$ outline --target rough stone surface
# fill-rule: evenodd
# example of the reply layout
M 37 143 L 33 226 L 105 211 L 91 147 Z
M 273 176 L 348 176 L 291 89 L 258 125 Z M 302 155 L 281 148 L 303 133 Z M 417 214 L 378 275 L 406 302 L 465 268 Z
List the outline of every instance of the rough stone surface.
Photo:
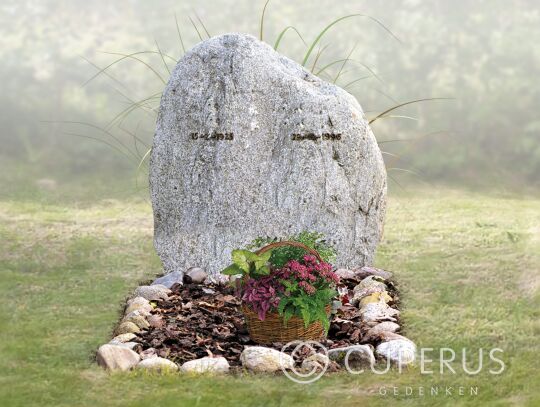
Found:
M 205 357 L 198 359 L 189 361 L 184 363 L 181 367 L 181 371 L 185 372 L 196 373 L 225 373 L 229 371 L 229 364 L 227 360 L 223 357 L 218 357 L 214 358 L 210 357 Z
M 348 269 L 340 268 L 341 269 L 337 269 L 335 273 L 341 278 L 339 279 L 352 279 L 356 277 L 356 274 L 352 271 Z
M 389 321 L 385 321 L 378 324 L 373 327 L 366 333 L 366 337 L 376 337 L 380 335 L 385 332 L 388 332 L 395 333 L 400 327 L 397 323 Z
M 381 277 L 385 279 L 391 279 L 393 275 L 392 274 L 391 272 L 381 269 L 373 267 L 365 266 L 354 270 L 355 275 L 360 278 L 365 278 L 369 276 L 377 276 Z
M 155 348 L 149 348 L 145 350 L 139 353 L 142 360 L 154 357 L 157 357 L 157 352 Z
M 156 279 L 151 285 L 162 285 L 170 289 L 173 285 L 177 283 L 181 284 L 183 280 L 183 273 L 179 270 L 170 273 Z
M 105 344 L 98 349 L 97 356 L 97 363 L 101 366 L 109 370 L 119 370 L 124 371 L 128 370 L 137 364 L 140 359 L 139 355 L 135 352 L 126 347 L 109 344 Z
M 399 311 L 389 306 L 384 301 L 380 301 L 376 303 L 369 303 L 363 306 L 360 310 L 361 317 L 363 322 L 368 324 L 371 323 L 378 323 L 384 321 L 388 321 L 395 322 L 396 320 L 395 316 L 399 315 Z
M 200 284 L 204 282 L 207 279 L 208 275 L 203 269 L 197 267 L 193 267 L 189 269 L 188 269 L 186 273 L 186 275 L 190 277 L 192 282 L 193 283 Z
M 179 369 L 177 364 L 167 359 L 155 356 L 148 358 L 142 360 L 137 364 L 136 369 L 140 369 L 145 370 L 162 373 L 163 372 L 173 372 Z
M 136 338 L 137 336 L 136 334 L 132 333 L 128 333 L 124 334 L 121 334 L 114 337 L 110 342 L 123 343 L 129 342 Z
M 316 353 L 303 360 L 301 365 L 301 369 L 305 371 L 319 371 L 323 370 L 328 367 L 330 361 L 329 357 L 320 353 Z
M 361 365 L 370 366 L 374 365 L 375 359 L 372 347 L 368 345 L 355 345 L 346 347 L 330 349 L 329 351 L 329 357 L 330 359 L 341 363 L 345 363 L 346 357 L 350 366 L 357 366 Z M 347 354 L 349 355 L 347 359 Z
M 136 347 L 141 346 L 141 344 L 137 342 L 127 342 L 121 343 L 123 342 L 117 342 L 113 340 L 112 339 L 109 343 L 110 345 L 114 345 L 126 348 L 133 350 L 135 350 Z
M 115 335 L 119 336 L 118 335 L 130 333 L 136 333 L 140 332 L 140 328 L 135 324 L 132 322 L 122 322 L 117 328 L 115 331 Z
M 168 295 L 172 291 L 163 285 L 151 285 L 149 286 L 140 286 L 135 289 L 134 293 L 134 297 L 141 297 L 146 299 L 149 301 L 153 301 L 164 300 L 168 299 Z
M 375 276 L 370 276 L 363 279 L 358 285 L 354 287 L 353 291 L 354 295 L 352 300 L 352 304 L 356 304 L 363 298 L 374 293 L 381 293 L 385 292 L 387 287 L 382 278 Z
M 386 174 L 382 157 L 375 138 L 356 99 L 344 90 L 313 75 L 298 64 L 274 51 L 270 46 L 244 34 L 227 34 L 204 41 L 185 54 L 174 70 L 162 96 L 150 164 L 150 185 L 154 216 L 154 236 L 155 246 L 167 272 L 182 271 L 190 267 L 202 267 L 212 276 L 229 264 L 231 249 L 244 246 L 257 236 L 286 236 L 304 230 L 323 232 L 339 251 L 336 264 L 348 268 L 370 264 L 382 233 L 386 202 Z
M 135 311 L 139 311 L 140 314 L 144 316 L 149 314 L 153 309 L 152 305 L 150 304 L 148 300 L 142 297 L 135 297 L 127 302 L 127 306 L 125 311 L 125 315 L 128 315 Z
M 255 372 L 273 372 L 283 369 L 291 369 L 294 365 L 294 361 L 292 357 L 287 354 L 274 349 L 257 346 L 245 347 L 240 357 L 241 362 L 244 367 Z
M 136 315 L 132 316 L 126 316 L 123 320 L 123 322 L 131 322 L 138 326 L 141 329 L 145 329 L 150 327 L 149 323 L 143 316 L 139 315 Z
M 388 359 L 392 362 L 396 364 L 406 365 L 411 363 L 415 361 L 416 355 L 416 346 L 413 342 L 406 338 L 402 337 L 402 339 L 395 339 L 379 344 L 376 349 L 377 354 L 384 357 Z

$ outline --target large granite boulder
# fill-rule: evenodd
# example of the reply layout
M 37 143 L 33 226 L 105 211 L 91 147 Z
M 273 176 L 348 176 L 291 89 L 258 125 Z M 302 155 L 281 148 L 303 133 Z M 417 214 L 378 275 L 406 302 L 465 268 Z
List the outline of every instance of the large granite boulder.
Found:
M 257 236 L 286 236 L 305 230 L 323 232 L 338 250 L 337 264 L 342 267 L 357 267 L 370 264 L 382 233 L 386 193 L 386 174 L 380 150 L 358 102 L 346 91 L 315 76 L 298 64 L 274 51 L 271 47 L 247 34 L 227 34 L 212 38 L 197 45 L 180 60 L 173 72 L 162 97 L 150 162 L 150 185 L 155 227 L 155 246 L 167 272 L 183 271 L 192 266 L 205 268 L 212 276 L 229 263 L 231 249 L 243 246 Z

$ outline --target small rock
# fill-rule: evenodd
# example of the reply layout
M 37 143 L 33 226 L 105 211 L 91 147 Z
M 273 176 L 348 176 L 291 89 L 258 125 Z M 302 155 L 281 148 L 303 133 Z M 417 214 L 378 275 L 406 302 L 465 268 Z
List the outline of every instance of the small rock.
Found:
M 137 342 L 124 342 L 126 343 L 111 341 L 110 340 L 109 344 L 126 348 L 133 350 L 138 346 L 141 346 L 141 344 Z
M 154 357 L 146 358 L 141 361 L 136 365 L 136 369 L 151 371 L 161 373 L 178 371 L 178 365 L 170 360 L 156 356 Z
M 110 342 L 123 343 L 129 342 L 137 337 L 138 336 L 133 333 L 128 333 L 124 334 L 121 334 L 114 337 Z
M 383 301 L 380 301 L 376 303 L 369 303 L 364 306 L 360 309 L 361 318 L 364 323 L 370 323 L 384 321 L 386 320 L 395 322 L 396 320 L 393 316 L 399 315 L 399 311 L 390 307 Z
M 151 285 L 162 285 L 169 289 L 175 284 L 182 284 L 183 278 L 183 273 L 179 271 L 175 271 L 170 273 L 156 279 Z
M 139 353 L 142 360 L 157 356 L 157 352 L 155 348 L 149 348 Z
M 132 322 L 122 322 L 117 328 L 115 331 L 115 335 L 118 335 L 130 333 L 136 333 L 140 332 L 140 328 L 135 324 Z
M 379 323 L 367 331 L 366 335 L 366 339 L 368 338 L 373 339 L 378 337 L 385 332 L 395 333 L 400 327 L 397 323 L 389 321 L 385 321 L 380 323 Z
M 401 339 L 395 339 L 385 342 L 383 342 L 377 346 L 376 351 L 377 354 L 384 357 L 388 359 L 392 362 L 399 365 L 406 365 L 414 362 L 416 355 L 416 345 L 411 341 L 404 337 L 399 338 Z
M 391 272 L 381 269 L 373 267 L 365 266 L 364 267 L 357 269 L 354 270 L 355 275 L 360 278 L 363 279 L 370 276 L 377 276 L 381 277 L 385 279 L 391 279 L 393 274 Z
M 354 287 L 353 292 L 358 292 L 369 288 L 380 287 L 384 289 L 386 289 L 385 281 L 382 277 L 374 276 L 370 276 L 365 278 L 359 283 L 359 284 Z
M 382 301 L 386 303 L 393 301 L 392 297 L 385 291 L 381 291 L 383 292 L 375 292 L 366 296 L 363 296 L 359 301 L 359 307 L 362 307 L 370 303 L 376 303 Z
M 335 273 L 341 278 L 339 279 L 354 279 L 356 276 L 356 274 L 352 271 L 348 269 L 346 269 L 340 268 L 342 269 L 337 269 Z
M 289 355 L 274 349 L 258 346 L 245 347 L 240 357 L 243 366 L 248 369 L 257 372 L 274 372 L 283 369 L 292 369 L 294 365 L 294 359 Z
M 376 276 L 369 276 L 361 281 L 359 284 L 354 287 L 353 291 L 354 295 L 351 303 L 354 305 L 356 304 L 363 298 L 374 293 L 381 293 L 386 291 L 386 286 L 383 278 Z
M 345 347 L 336 348 L 328 350 L 329 358 L 342 364 L 344 364 L 348 353 L 348 364 L 352 367 L 367 366 L 371 366 L 375 364 L 375 358 L 373 352 L 373 348 L 369 345 L 354 345 Z
M 196 267 L 191 267 L 193 268 L 189 268 L 186 272 L 186 275 L 190 277 L 191 279 L 191 283 L 198 284 L 199 284 L 203 283 L 208 276 L 208 275 L 203 269 Z
M 139 315 L 134 315 L 136 316 L 126 317 L 123 320 L 123 322 L 131 322 L 138 326 L 138 327 L 142 329 L 146 329 L 150 327 L 150 325 L 146 319 L 143 316 Z
M 302 361 L 301 369 L 307 372 L 310 371 L 321 371 L 328 367 L 330 361 L 329 357 L 321 353 L 315 353 Z
M 222 274 L 218 274 L 211 276 L 213 275 L 208 276 L 204 282 L 204 284 L 216 284 L 221 285 L 223 286 L 228 284 L 229 282 L 229 276 L 227 276 Z
M 150 316 L 151 314 L 151 313 L 145 310 L 141 309 L 140 310 L 136 310 L 129 313 L 125 315 L 123 319 L 127 319 L 138 316 L 141 316 L 145 318 Z
M 134 297 L 142 297 L 148 300 L 148 301 L 152 301 L 167 300 L 169 295 L 172 291 L 165 286 L 157 284 L 159 285 L 144 286 L 140 286 L 134 290 Z
M 160 315 L 152 315 L 148 317 L 147 320 L 150 326 L 156 328 L 162 328 L 165 324 L 164 320 L 163 319 Z
M 127 315 L 131 313 L 131 312 L 138 311 L 142 313 L 146 312 L 150 313 L 149 312 L 153 310 L 152 306 L 148 300 L 142 297 L 137 297 L 133 298 L 127 302 L 127 306 L 125 311 L 125 315 Z
M 140 359 L 139 355 L 135 352 L 125 347 L 109 344 L 105 344 L 98 349 L 97 356 L 97 363 L 101 366 L 109 370 L 113 370 L 127 371 L 138 363 Z
M 223 357 L 218 357 L 214 358 L 210 357 L 204 357 L 199 359 L 189 361 L 184 363 L 181 367 L 181 371 L 185 372 L 196 373 L 225 373 L 229 371 L 229 364 L 227 360 Z

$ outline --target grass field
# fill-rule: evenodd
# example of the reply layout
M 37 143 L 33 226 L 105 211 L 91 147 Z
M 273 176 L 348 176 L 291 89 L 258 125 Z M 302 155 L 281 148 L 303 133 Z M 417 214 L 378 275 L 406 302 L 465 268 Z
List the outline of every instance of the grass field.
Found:
M 401 373 L 327 376 L 312 385 L 304 386 L 295 384 L 280 376 L 198 377 L 106 373 L 95 365 L 93 358 L 96 348 L 109 339 L 122 302 L 140 280 L 151 278 L 160 272 L 160 264 L 153 251 L 151 211 L 147 202 L 134 199 L 62 204 L 51 199 L 0 201 L 0 294 L 2 301 L 0 320 L 0 406 L 207 406 L 299 406 L 422 405 L 540 406 L 540 295 L 540 199 L 475 193 L 451 190 L 420 191 L 390 198 L 384 240 L 379 249 L 376 265 L 394 271 L 402 294 L 406 335 L 423 348 L 467 348 L 471 353 L 471 362 L 478 360 L 477 349 L 501 348 L 506 370 L 500 375 L 489 374 L 489 367 L 498 368 L 485 357 L 483 372 L 474 376 L 465 375 L 459 363 L 454 363 L 456 374 L 438 372 L 436 351 L 431 353 L 433 374 L 421 374 L 419 365 Z M 429 396 L 432 385 L 441 388 L 438 396 Z M 478 395 L 470 395 L 470 387 L 478 387 Z M 444 394 L 447 386 L 453 387 L 451 396 Z M 414 391 L 412 396 L 406 395 L 407 385 Z M 381 387 L 388 390 L 385 396 L 380 394 Z M 420 387 L 427 395 L 419 396 Z M 461 385 L 465 395 L 458 395 Z

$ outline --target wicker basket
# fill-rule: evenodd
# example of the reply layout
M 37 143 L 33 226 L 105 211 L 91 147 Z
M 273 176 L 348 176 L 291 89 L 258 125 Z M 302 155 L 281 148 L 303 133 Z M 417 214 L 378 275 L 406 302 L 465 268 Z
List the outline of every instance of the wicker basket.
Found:
M 242 310 L 245 316 L 247 326 L 251 339 L 255 342 L 262 344 L 268 344 L 276 342 L 282 342 L 286 343 L 295 340 L 319 340 L 323 338 L 325 334 L 321 321 L 316 321 L 305 327 L 303 319 L 296 316 L 290 318 L 285 327 L 283 317 L 275 312 L 267 313 L 264 321 L 261 321 L 255 311 L 245 304 L 242 304 Z M 313 255 L 320 261 L 323 261 L 318 252 L 299 242 L 283 241 L 269 244 L 255 252 L 261 254 L 276 247 L 285 246 L 292 246 L 301 248 Z M 328 315 L 330 314 L 330 304 L 325 308 Z

